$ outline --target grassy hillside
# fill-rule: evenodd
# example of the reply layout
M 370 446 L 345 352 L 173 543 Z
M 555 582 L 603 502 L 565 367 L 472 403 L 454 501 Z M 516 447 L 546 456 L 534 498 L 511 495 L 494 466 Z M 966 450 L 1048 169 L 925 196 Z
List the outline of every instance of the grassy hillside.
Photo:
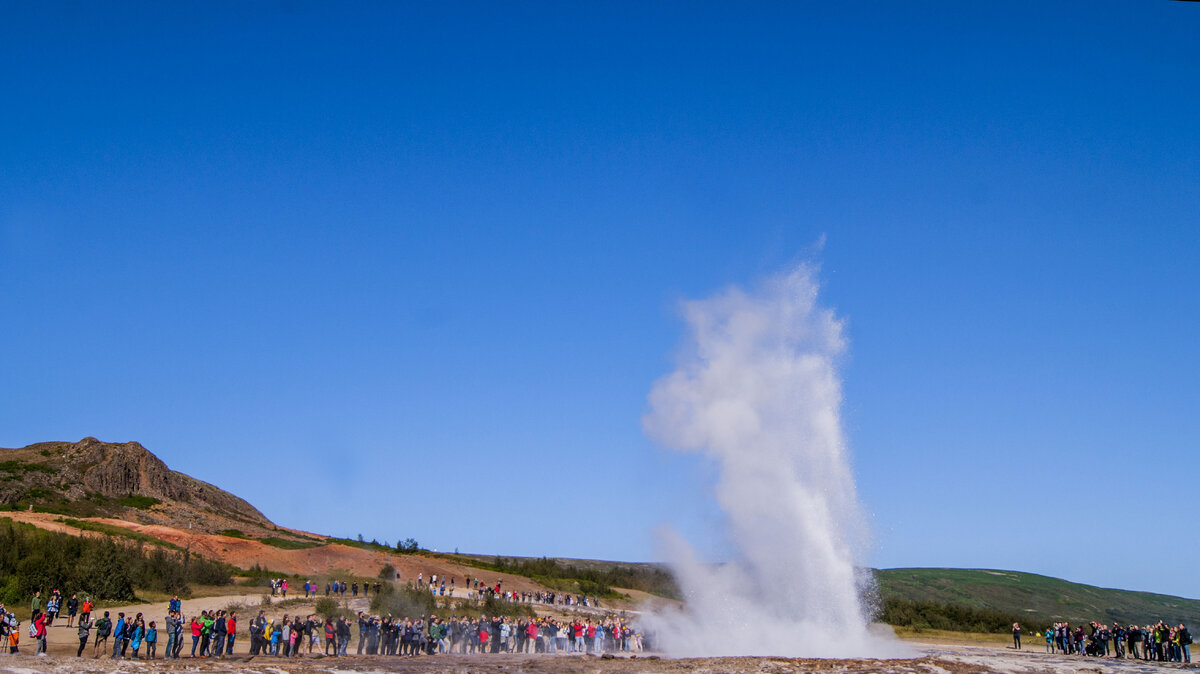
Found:
M 1076 623 L 1091 621 L 1133 623 L 1162 619 L 1194 625 L 1200 624 L 1200 600 L 1133 591 L 1100 588 L 1039 575 L 1019 572 L 975 569 L 908 568 L 880 570 L 875 573 L 882 598 L 895 597 L 910 601 L 931 602 L 994 610 L 1035 619 L 1065 620 Z
M 611 599 L 621 596 L 614 588 L 638 590 L 677 600 L 681 596 L 671 573 L 662 565 L 649 563 L 633 563 L 578 559 L 512 557 L 472 554 L 438 554 L 439 557 L 477 568 L 499 571 L 528 577 L 541 584 L 559 591 L 592 595 Z

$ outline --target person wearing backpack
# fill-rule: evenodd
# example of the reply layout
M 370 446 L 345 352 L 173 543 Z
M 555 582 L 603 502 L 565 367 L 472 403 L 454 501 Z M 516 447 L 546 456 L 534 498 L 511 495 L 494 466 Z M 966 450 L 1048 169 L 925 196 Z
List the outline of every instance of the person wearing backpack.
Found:
M 109 616 L 109 612 L 105 611 L 103 616 L 95 621 L 94 626 L 96 630 L 96 638 L 93 650 L 93 657 L 98 659 L 99 653 L 103 650 L 107 651 L 107 642 L 112 629 L 112 622 Z
M 1177 634 L 1183 663 L 1190 663 L 1190 646 L 1193 640 L 1188 630 L 1185 625 L 1181 623 L 1177 629 Z
M 37 647 L 34 653 L 39 656 L 46 656 L 46 650 L 47 646 L 46 639 L 46 628 L 47 618 L 45 613 L 38 612 L 32 621 L 29 629 L 30 637 L 35 638 L 37 642 Z
M 140 613 L 131 624 L 131 631 L 130 638 L 132 653 L 132 659 L 136 660 L 140 660 L 139 650 L 144 639 L 145 633 L 144 622 Z
M 326 617 L 324 625 L 325 647 L 324 655 L 330 655 L 330 649 L 333 649 L 332 656 L 337 656 L 336 629 L 331 618 Z

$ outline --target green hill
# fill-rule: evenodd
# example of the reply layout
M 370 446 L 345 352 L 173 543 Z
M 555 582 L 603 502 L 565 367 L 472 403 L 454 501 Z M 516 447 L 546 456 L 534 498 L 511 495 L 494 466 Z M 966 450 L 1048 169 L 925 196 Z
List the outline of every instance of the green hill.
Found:
M 1026 620 L 1064 620 L 1078 624 L 1092 621 L 1140 624 L 1161 619 L 1174 623 L 1200 625 L 1200 600 L 1143 592 L 1102 588 L 1029 573 L 980 569 L 901 568 L 875 571 L 881 598 L 896 598 L 916 602 L 930 602 L 997 611 L 1018 616 L 1026 616 Z

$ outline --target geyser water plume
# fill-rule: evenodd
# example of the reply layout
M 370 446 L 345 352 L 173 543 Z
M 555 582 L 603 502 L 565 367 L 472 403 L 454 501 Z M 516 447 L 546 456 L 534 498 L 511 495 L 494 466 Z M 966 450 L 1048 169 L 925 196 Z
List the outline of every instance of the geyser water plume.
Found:
M 865 531 L 840 422 L 841 387 L 836 363 L 845 346 L 841 321 L 818 303 L 818 285 L 808 265 L 769 279 L 753 294 L 734 288 L 712 298 L 684 303 L 682 312 L 691 332 L 688 347 L 676 371 L 658 380 L 651 391 L 643 428 L 658 442 L 680 450 L 701 452 L 715 462 L 719 476 L 714 495 L 725 515 L 736 558 L 720 565 L 702 564 L 679 535 L 665 535 L 666 551 L 687 603 L 683 611 L 652 614 L 645 619 L 662 650 L 673 656 L 775 655 L 798 657 L 901 657 L 907 653 L 897 642 L 872 633 L 862 599 L 864 583 L 854 563 L 865 545 Z

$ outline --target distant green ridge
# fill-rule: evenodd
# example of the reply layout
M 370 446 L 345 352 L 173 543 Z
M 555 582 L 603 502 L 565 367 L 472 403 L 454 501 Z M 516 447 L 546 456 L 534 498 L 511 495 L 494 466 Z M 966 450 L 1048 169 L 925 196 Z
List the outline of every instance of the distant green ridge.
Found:
M 1032 619 L 1065 620 L 1075 624 L 1097 621 L 1104 623 L 1140 624 L 1161 619 L 1175 624 L 1182 622 L 1192 627 L 1200 625 L 1200 600 L 1143 592 L 1101 588 L 1040 575 L 1013 571 L 979 569 L 901 568 L 875 571 L 881 597 L 896 597 L 912 601 L 928 601 L 996 610 Z

